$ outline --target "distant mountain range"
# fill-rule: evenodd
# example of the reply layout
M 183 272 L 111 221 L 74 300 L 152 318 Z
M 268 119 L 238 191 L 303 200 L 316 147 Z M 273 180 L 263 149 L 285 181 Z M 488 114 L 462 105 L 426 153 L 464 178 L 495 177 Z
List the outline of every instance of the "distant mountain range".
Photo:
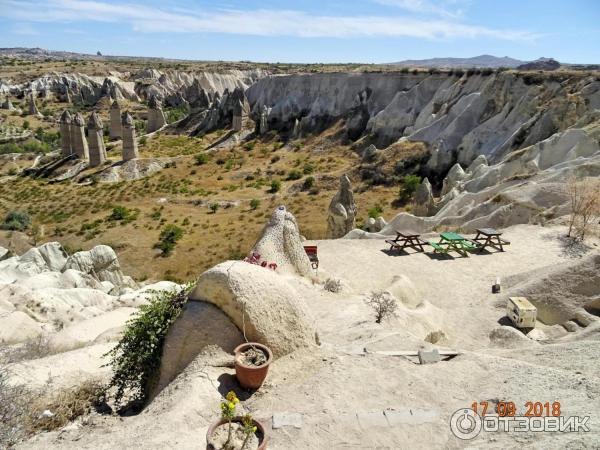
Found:
M 506 57 L 498 57 L 491 55 L 481 55 L 469 58 L 453 58 L 449 57 L 441 58 L 435 58 L 419 60 L 408 60 L 392 63 L 394 65 L 445 68 L 470 68 L 475 67 L 500 68 L 498 67 L 515 68 L 527 62 L 504 56 Z

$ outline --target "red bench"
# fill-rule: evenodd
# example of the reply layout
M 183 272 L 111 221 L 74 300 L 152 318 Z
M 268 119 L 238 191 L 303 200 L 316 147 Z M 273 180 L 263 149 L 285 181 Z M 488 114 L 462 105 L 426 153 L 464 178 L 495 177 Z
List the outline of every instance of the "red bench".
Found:
M 318 257 L 317 246 L 304 246 L 304 249 L 311 263 L 312 268 L 316 270 L 318 269 L 319 265 L 319 261 Z

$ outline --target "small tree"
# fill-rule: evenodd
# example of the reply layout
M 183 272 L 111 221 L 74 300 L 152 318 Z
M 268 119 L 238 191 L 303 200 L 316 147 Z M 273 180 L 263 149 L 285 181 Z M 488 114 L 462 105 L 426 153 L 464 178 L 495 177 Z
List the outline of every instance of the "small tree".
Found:
M 412 197 L 418 188 L 421 181 L 421 177 L 414 175 L 406 175 L 400 179 L 400 184 L 401 186 L 399 192 L 399 200 L 403 202 L 408 202 Z
M 214 215 L 219 208 L 219 204 L 217 203 L 212 203 L 210 206 L 211 211 Z
M 256 210 L 260 205 L 260 200 L 256 199 L 252 199 L 250 202 L 250 207 L 252 210 Z
M 375 319 L 376 323 L 381 323 L 383 320 L 396 315 L 396 311 L 398 306 L 395 298 L 385 291 L 375 291 L 370 294 L 365 301 L 373 310 L 375 314 Z
M 565 189 L 569 198 L 570 209 L 569 228 L 567 236 L 583 241 L 590 224 L 594 218 L 600 215 L 600 181 L 595 179 L 589 178 L 579 180 L 574 177 L 570 177 L 567 181 Z
M 165 257 L 170 256 L 178 240 L 183 236 L 184 230 L 177 226 L 173 224 L 167 224 L 161 232 L 159 236 L 159 242 L 155 244 L 155 248 L 161 249 L 161 256 Z
M 271 193 L 275 193 L 278 192 L 281 188 L 281 181 L 277 180 L 273 180 L 270 185 L 270 191 Z

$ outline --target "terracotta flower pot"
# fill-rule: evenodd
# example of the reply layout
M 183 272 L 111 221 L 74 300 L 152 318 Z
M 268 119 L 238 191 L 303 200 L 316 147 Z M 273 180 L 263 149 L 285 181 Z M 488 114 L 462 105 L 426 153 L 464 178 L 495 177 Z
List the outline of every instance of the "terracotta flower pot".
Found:
M 268 372 L 269 366 L 273 359 L 273 355 L 271 351 L 267 346 L 257 343 L 244 343 L 234 349 L 234 363 L 236 372 L 236 376 L 241 386 L 247 389 L 258 389 L 263 384 Z M 252 347 L 255 347 L 263 351 L 267 357 L 266 363 L 261 366 L 250 366 L 243 364 L 241 352 L 242 353 Z
M 253 422 L 257 429 L 256 434 L 259 440 L 258 450 L 267 450 L 267 437 L 264 425 L 260 422 L 253 418 Z M 226 419 L 220 419 L 210 425 L 207 431 L 206 437 L 207 441 L 207 449 L 214 450 L 214 447 L 210 443 L 210 438 L 218 426 L 228 423 Z M 237 416 L 232 419 L 232 422 L 236 422 L 241 423 L 243 417 Z

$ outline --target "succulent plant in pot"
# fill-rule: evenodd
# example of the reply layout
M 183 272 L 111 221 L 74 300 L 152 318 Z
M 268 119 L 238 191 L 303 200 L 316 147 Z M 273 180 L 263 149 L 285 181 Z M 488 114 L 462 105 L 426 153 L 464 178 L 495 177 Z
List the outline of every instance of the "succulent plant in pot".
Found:
M 225 400 L 221 402 L 221 419 L 215 422 L 208 428 L 207 435 L 207 442 L 209 450 L 266 450 L 267 439 L 264 426 L 249 414 L 242 416 L 236 415 L 236 407 L 239 401 L 234 392 L 230 390 Z
M 241 386 L 247 389 L 258 389 L 263 384 L 268 372 L 270 364 L 273 359 L 273 355 L 270 349 L 266 346 L 258 343 L 250 342 L 239 345 L 234 350 L 234 364 L 236 372 L 236 376 Z

